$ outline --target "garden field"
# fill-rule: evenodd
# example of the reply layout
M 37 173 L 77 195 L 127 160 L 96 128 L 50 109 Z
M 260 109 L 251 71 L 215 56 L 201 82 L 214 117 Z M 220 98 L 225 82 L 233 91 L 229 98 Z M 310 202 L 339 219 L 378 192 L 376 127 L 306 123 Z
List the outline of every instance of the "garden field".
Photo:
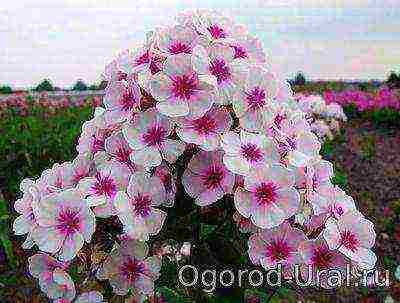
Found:
M 168 210 L 168 222 L 161 232 L 159 241 L 171 241 L 171 247 L 184 241 L 191 242 L 191 256 L 182 256 L 178 260 L 174 257 L 163 259 L 162 275 L 156 282 L 156 293 L 151 302 L 191 302 L 188 298 L 196 299 L 196 302 L 383 302 L 390 303 L 400 299 L 400 109 L 400 95 L 398 91 L 383 87 L 377 90 L 367 92 L 356 89 L 340 91 L 315 91 L 298 86 L 295 90 L 303 94 L 322 93 L 323 98 L 329 103 L 334 102 L 342 105 L 348 121 L 340 123 L 340 129 L 324 142 L 322 149 L 323 156 L 334 164 L 335 175 L 333 181 L 353 197 L 362 213 L 375 224 L 377 237 L 374 249 L 378 259 L 377 266 L 379 270 L 390 270 L 390 288 L 377 287 L 342 288 L 336 291 L 309 289 L 301 289 L 288 285 L 278 290 L 246 287 L 231 289 L 218 288 L 211 295 L 197 289 L 185 288 L 177 282 L 177 267 L 190 259 L 190 264 L 209 265 L 218 268 L 229 266 L 251 266 L 247 254 L 247 237 L 240 233 L 234 221 L 230 219 L 234 213 L 232 199 L 224 198 L 212 205 L 201 209 L 194 204 L 192 199 L 185 194 L 178 194 L 175 202 L 177 207 Z M 14 201 L 20 197 L 19 185 L 24 178 L 38 176 L 46 169 L 58 163 L 72 160 L 77 154 L 76 147 L 83 123 L 93 116 L 94 108 L 102 103 L 100 97 L 59 98 L 55 100 L 43 95 L 32 97 L 24 94 L 4 98 L 0 102 L 0 303 L 17 302 L 49 302 L 27 270 L 28 258 L 36 249 L 25 250 L 21 248 L 24 238 L 13 235 L 12 224 L 18 215 L 13 207 Z M 97 289 L 111 302 L 123 302 L 122 298 L 113 294 L 107 282 L 86 281 L 83 273 L 89 264 L 98 259 L 86 260 L 82 252 L 71 266 L 71 273 L 80 291 Z M 105 243 L 104 239 L 115 237 L 121 230 L 121 226 L 105 219 L 108 229 L 96 231 L 94 243 L 88 249 L 96 250 L 94 257 L 101 259 L 103 254 L 109 247 L 97 247 L 96 243 Z M 188 161 L 184 154 L 178 160 L 182 167 Z

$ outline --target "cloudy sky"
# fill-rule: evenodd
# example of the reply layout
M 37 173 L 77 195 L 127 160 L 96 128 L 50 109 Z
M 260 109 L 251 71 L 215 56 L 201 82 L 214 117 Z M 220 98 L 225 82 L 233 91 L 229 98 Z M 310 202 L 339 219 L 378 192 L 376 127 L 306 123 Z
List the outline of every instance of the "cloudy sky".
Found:
M 79 77 L 88 82 L 98 81 L 105 64 L 121 49 L 133 47 L 143 39 L 145 31 L 167 23 L 181 10 L 192 8 L 215 8 L 235 16 L 238 21 L 247 25 L 252 33 L 261 38 L 274 69 L 286 77 L 290 77 L 297 71 L 301 70 L 310 78 L 331 79 L 335 78 L 354 79 L 385 78 L 391 69 L 400 71 L 400 0 L 230 0 L 200 0 L 196 1 L 182 0 L 157 1 L 147 0 L 14 0 L 3 2 L 0 7 L 0 83 L 8 83 L 18 87 L 33 85 L 46 77 L 50 77 L 57 86 L 69 86 Z

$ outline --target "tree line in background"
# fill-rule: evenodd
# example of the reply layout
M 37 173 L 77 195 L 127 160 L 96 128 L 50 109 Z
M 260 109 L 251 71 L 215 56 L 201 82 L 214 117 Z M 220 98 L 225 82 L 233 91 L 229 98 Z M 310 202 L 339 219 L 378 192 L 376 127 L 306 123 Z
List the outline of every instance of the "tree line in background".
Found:
M 322 90 L 342 90 L 351 85 L 356 86 L 361 90 L 367 90 L 376 88 L 385 83 L 390 89 L 400 89 L 400 72 L 391 71 L 388 76 L 386 81 L 383 82 L 375 80 L 365 81 L 355 81 L 351 82 L 339 80 L 332 81 L 318 80 L 316 81 L 312 80 L 308 80 L 303 72 L 299 71 L 294 78 L 288 80 L 291 85 L 301 91 L 302 88 L 307 89 L 315 87 L 318 87 Z M 88 84 L 82 79 L 78 79 L 72 87 L 68 90 L 75 91 L 98 90 L 104 90 L 108 82 L 102 81 L 98 84 Z M 52 81 L 48 78 L 43 80 L 31 90 L 38 92 L 49 91 L 57 91 L 62 89 L 54 85 Z M 9 85 L 0 85 L 0 94 L 10 94 L 14 92 L 13 88 Z

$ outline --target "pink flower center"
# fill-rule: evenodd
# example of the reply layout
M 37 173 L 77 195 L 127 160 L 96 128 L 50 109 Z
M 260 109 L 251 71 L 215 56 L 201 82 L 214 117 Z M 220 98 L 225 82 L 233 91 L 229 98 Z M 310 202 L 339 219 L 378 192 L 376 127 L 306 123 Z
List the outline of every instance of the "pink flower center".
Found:
M 116 150 L 115 155 L 115 156 L 118 161 L 122 163 L 130 163 L 130 155 L 132 152 L 133 151 L 127 148 L 123 148 L 125 147 L 121 146 Z
M 92 139 L 91 146 L 92 152 L 95 153 L 104 149 L 104 140 L 103 140 L 95 135 L 92 135 Z
M 266 98 L 265 92 L 264 90 L 258 87 L 254 87 L 253 89 L 248 92 L 246 92 L 246 97 L 248 104 L 250 110 L 255 110 L 264 106 L 266 103 L 265 96 Z
M 151 146 L 159 146 L 166 138 L 167 134 L 165 129 L 159 125 L 158 126 L 157 124 L 152 127 L 148 129 L 147 133 L 143 134 L 143 139 L 146 145 Z
M 68 208 L 67 209 L 63 209 L 59 214 L 57 220 L 57 228 L 59 231 L 67 236 L 74 233 L 80 229 L 80 221 L 79 212 L 75 210 Z
M 247 52 L 245 48 L 241 46 L 232 46 L 234 50 L 234 59 L 240 59 L 238 58 L 243 59 L 248 58 L 248 56 Z
M 76 183 L 80 181 L 82 179 L 86 177 L 87 177 L 87 171 L 83 170 L 76 170 L 74 173 L 73 177 L 73 181 Z
M 292 250 L 288 243 L 282 239 L 278 239 L 274 241 L 273 241 L 267 245 L 266 250 L 266 256 L 270 258 L 270 260 L 275 261 L 279 261 L 286 260 L 289 256 Z
M 319 246 L 314 249 L 311 259 L 312 264 L 318 269 L 322 270 L 323 269 L 328 269 L 331 264 L 332 264 L 334 257 L 334 255 L 328 248 L 323 246 Z
M 97 173 L 96 176 L 96 181 L 92 188 L 93 193 L 98 196 L 103 195 L 108 196 L 106 197 L 112 198 L 115 196 L 117 189 L 116 183 L 114 181 L 110 176 L 103 176 L 99 173 Z
M 212 60 L 209 67 L 210 73 L 216 77 L 219 84 L 230 79 L 231 75 L 230 70 L 225 61 L 226 60 L 215 58 L 216 59 Z
M 135 214 L 142 217 L 146 217 L 150 214 L 151 210 L 151 204 L 152 200 L 151 199 L 148 195 L 138 194 L 134 199 L 132 202 L 134 209 Z
M 120 101 L 121 107 L 123 111 L 131 111 L 138 103 L 133 93 L 132 89 L 128 89 L 126 90 L 125 90 Z
M 275 116 L 274 121 L 274 125 L 275 123 L 276 127 L 280 128 L 282 123 L 286 118 L 286 116 L 282 114 L 279 114 L 279 113 Z
M 217 124 L 215 120 L 208 115 L 207 114 L 202 117 L 197 119 L 192 122 L 195 131 L 202 135 L 207 135 L 215 131 Z
M 262 182 L 256 189 L 254 193 L 255 198 L 258 204 L 261 205 L 269 205 L 277 200 L 277 186 L 271 182 Z
M 207 29 L 213 38 L 216 39 L 226 38 L 227 35 L 222 28 L 217 25 L 212 25 L 207 28 Z
M 158 60 L 151 60 L 149 67 L 150 70 L 153 75 L 157 73 L 162 70 L 159 64 L 160 63 L 156 61 Z
M 342 206 L 338 205 L 335 204 L 334 209 L 333 211 L 339 216 L 343 215 L 344 214 L 344 210 Z
M 194 73 L 190 75 L 177 76 L 173 79 L 172 88 L 172 92 L 175 98 L 184 99 L 189 100 L 193 95 L 198 86 L 198 79 L 197 75 Z
M 353 252 L 357 251 L 359 243 L 359 242 L 355 234 L 352 232 L 348 230 L 346 230 L 342 232 L 341 233 L 340 245 L 342 245 Z
M 189 45 L 186 44 L 179 41 L 174 42 L 176 43 L 171 44 L 168 50 L 171 54 L 177 54 L 184 53 L 189 54 L 191 53 L 191 49 Z
M 144 273 L 145 268 L 143 262 L 134 257 L 128 257 L 122 264 L 120 270 L 121 273 L 124 278 L 131 283 L 135 281 L 136 281 L 139 276 L 140 275 Z
M 221 186 L 221 183 L 224 177 L 224 171 L 221 167 L 213 165 L 211 165 L 202 176 L 203 185 L 209 190 L 214 189 Z
M 145 64 L 150 62 L 150 56 L 148 51 L 145 52 L 145 53 L 139 56 L 136 60 L 136 65 L 140 65 Z
M 241 146 L 242 154 L 247 161 L 252 162 L 257 162 L 263 159 L 263 154 L 260 148 L 256 145 L 251 143 L 247 143 L 247 144 Z

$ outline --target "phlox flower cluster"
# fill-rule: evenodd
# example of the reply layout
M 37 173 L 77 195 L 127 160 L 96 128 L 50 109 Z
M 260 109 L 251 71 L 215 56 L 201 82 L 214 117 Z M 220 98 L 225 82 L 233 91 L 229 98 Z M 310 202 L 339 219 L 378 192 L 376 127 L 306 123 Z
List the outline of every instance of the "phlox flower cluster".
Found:
M 333 102 L 325 100 L 322 96 L 318 95 L 314 95 L 296 94 L 295 97 L 297 101 L 299 106 L 306 115 L 307 119 L 311 126 L 312 130 L 321 140 L 327 139 L 332 139 L 337 132 L 339 131 L 341 122 L 347 121 L 347 118 L 343 110 L 342 106 L 338 103 Z
M 182 188 L 201 207 L 211 205 L 226 196 L 232 197 L 237 211 L 233 218 L 243 232 L 250 233 L 248 254 L 252 262 L 267 269 L 281 263 L 289 276 L 293 264 L 310 264 L 319 270 L 351 262 L 362 268 L 374 268 L 376 258 L 372 250 L 375 238 L 373 224 L 358 211 L 352 198 L 331 183 L 332 164 L 320 158 L 321 143 L 312 131 L 308 116 L 293 96 L 287 83 L 283 82 L 269 69 L 259 40 L 248 33 L 244 26 L 235 24 L 231 19 L 214 12 L 200 10 L 181 14 L 174 23 L 150 33 L 141 47 L 124 51 L 106 67 L 105 75 L 108 84 L 102 106 L 97 108 L 92 119 L 84 123 L 77 147 L 78 156 L 73 161 L 55 165 L 36 179 L 26 179 L 21 184 L 22 197 L 15 203 L 15 210 L 20 214 L 14 223 L 15 234 L 27 236 L 23 248 L 36 248 L 40 251 L 30 259 L 30 271 L 48 297 L 56 302 L 82 302 L 92 296 L 94 302 L 102 301 L 97 293 L 76 295 L 77 291 L 69 274 L 70 265 L 77 260 L 93 240 L 95 231 L 104 227 L 97 222 L 119 221 L 124 230 L 105 259 L 92 269 L 97 279 L 107 280 L 117 295 L 132 294 L 139 303 L 153 293 L 155 280 L 159 277 L 163 253 L 151 255 L 147 242 L 161 232 L 178 188 Z M 190 158 L 183 172 L 178 172 L 175 163 L 184 154 Z M 191 243 L 186 243 L 180 255 L 187 255 Z M 318 233 L 310 233 L 310 226 L 314 226 Z

